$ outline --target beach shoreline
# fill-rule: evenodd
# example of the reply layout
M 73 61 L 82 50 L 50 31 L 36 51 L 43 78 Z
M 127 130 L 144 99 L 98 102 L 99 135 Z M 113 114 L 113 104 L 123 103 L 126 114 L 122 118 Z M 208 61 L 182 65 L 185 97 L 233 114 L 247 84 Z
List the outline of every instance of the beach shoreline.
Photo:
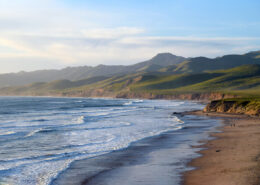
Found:
M 195 152 L 201 150 L 201 140 L 209 140 L 209 133 L 214 131 L 219 122 L 218 120 L 208 118 L 204 118 L 201 116 L 188 115 L 184 116 L 180 115 L 175 115 L 185 122 L 183 128 L 175 131 L 169 131 L 156 136 L 145 138 L 139 141 L 134 142 L 127 148 L 92 158 L 76 161 L 64 173 L 60 174 L 58 178 L 53 181 L 51 185 L 67 184 L 68 185 L 107 185 L 111 184 L 118 185 L 122 184 L 127 185 L 137 184 L 142 185 L 150 184 L 151 185 L 162 185 L 181 184 L 183 172 L 193 169 L 186 164 L 191 160 L 200 156 Z M 198 146 L 196 148 L 191 146 Z
M 184 113 L 184 115 L 190 114 L 192 115 L 205 116 L 222 119 L 223 124 L 219 129 L 220 132 L 211 134 L 215 139 L 207 141 L 201 147 L 205 149 L 198 152 L 201 156 L 192 160 L 188 165 L 196 169 L 183 173 L 183 185 L 255 185 L 259 184 L 260 180 L 260 128 L 260 119 L 257 117 L 253 117 L 245 115 L 218 113 L 210 112 L 212 113 L 205 113 L 201 111 L 190 112 Z

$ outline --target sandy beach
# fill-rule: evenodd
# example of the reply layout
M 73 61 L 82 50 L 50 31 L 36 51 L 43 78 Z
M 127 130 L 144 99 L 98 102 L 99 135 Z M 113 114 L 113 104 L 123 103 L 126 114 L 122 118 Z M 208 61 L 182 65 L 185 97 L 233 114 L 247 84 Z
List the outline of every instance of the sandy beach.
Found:
M 260 181 L 260 130 L 260 119 L 241 115 L 234 115 L 211 113 L 206 114 L 199 111 L 191 113 L 197 115 L 203 115 L 213 117 L 219 117 L 223 119 L 223 126 L 219 129 L 223 132 L 217 133 L 213 133 L 212 136 L 217 138 L 207 142 L 202 147 L 207 148 L 199 152 L 202 156 L 191 161 L 189 164 L 197 169 L 185 173 L 183 185 L 257 185 Z
M 192 123 L 177 132 L 168 132 L 156 137 L 148 138 L 134 144 L 125 150 L 120 151 L 99 157 L 74 163 L 68 171 L 60 176 L 53 184 L 78 184 L 83 185 L 128 184 L 133 184 L 144 185 L 148 184 L 161 185 L 179 184 L 188 185 L 258 185 L 260 181 L 260 165 L 259 161 L 260 153 L 260 119 L 241 115 L 236 115 L 212 113 L 205 114 L 200 111 L 185 113 L 182 118 L 189 122 L 188 120 L 193 120 L 196 124 Z M 201 136 L 203 129 L 210 131 L 212 137 L 201 138 L 200 141 L 205 144 L 193 146 L 199 155 L 194 155 L 185 143 L 190 143 L 195 137 L 195 133 Z M 222 124 L 216 129 L 210 130 L 202 125 L 207 121 L 221 120 Z M 189 159 L 180 157 L 182 153 L 190 152 Z M 183 147 L 176 147 L 179 145 L 183 145 Z M 186 137 L 190 134 L 190 138 Z M 78 176 L 74 174 L 82 174 Z

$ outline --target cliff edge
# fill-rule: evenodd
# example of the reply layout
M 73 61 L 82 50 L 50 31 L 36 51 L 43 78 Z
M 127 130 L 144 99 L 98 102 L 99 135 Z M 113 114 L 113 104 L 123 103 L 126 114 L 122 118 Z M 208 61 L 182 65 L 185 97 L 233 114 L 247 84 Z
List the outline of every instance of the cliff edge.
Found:
M 251 99 L 235 98 L 233 99 L 215 100 L 210 102 L 204 109 L 203 111 L 206 112 L 212 112 L 225 113 L 240 114 L 244 114 L 254 116 L 260 116 L 260 100 L 258 99 Z

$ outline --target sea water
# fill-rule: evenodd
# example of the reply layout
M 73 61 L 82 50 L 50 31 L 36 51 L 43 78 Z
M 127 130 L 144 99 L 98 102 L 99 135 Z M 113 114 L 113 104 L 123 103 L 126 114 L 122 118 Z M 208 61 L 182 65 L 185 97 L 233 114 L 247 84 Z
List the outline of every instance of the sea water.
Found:
M 162 134 L 168 131 L 177 131 L 183 128 L 184 122 L 179 118 L 171 113 L 178 112 L 189 111 L 197 109 L 202 109 L 203 105 L 193 102 L 187 101 L 153 100 L 104 99 L 86 98 L 63 98 L 41 97 L 0 97 L 0 184 L 23 185 L 46 185 L 51 183 L 59 174 L 63 172 L 75 161 L 90 158 L 126 148 L 132 143 L 145 138 Z

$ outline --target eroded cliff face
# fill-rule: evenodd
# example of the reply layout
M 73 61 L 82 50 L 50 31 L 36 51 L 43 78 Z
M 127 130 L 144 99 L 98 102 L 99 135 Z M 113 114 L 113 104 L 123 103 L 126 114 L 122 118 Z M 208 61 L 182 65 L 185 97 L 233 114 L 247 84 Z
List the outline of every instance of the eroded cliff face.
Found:
M 246 100 L 242 101 L 236 100 L 232 101 L 224 100 L 214 100 L 216 101 L 211 101 L 204 109 L 203 111 L 206 112 L 214 112 L 223 113 L 242 114 L 257 116 L 260 116 L 260 111 L 259 102 L 252 100 Z

